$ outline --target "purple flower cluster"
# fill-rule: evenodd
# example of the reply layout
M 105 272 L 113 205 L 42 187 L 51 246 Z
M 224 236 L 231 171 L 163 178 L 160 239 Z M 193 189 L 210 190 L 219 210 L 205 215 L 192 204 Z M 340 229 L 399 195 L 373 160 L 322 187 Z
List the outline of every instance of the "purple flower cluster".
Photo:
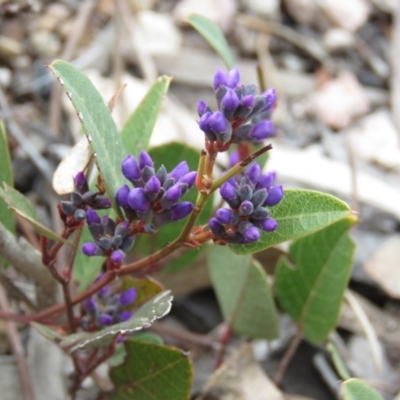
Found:
M 123 221 L 117 224 L 107 216 L 100 218 L 96 211 L 89 209 L 86 213 L 86 218 L 89 230 L 95 242 L 87 242 L 82 245 L 82 250 L 85 255 L 90 256 L 100 255 L 102 256 L 107 255 L 114 264 L 120 264 L 123 262 L 126 252 L 132 248 L 134 241 L 134 236 L 130 234 L 130 223 L 127 221 Z
M 133 304 L 137 297 L 137 292 L 136 288 L 132 287 L 119 294 L 112 294 L 110 286 L 105 286 L 96 294 L 83 303 L 83 316 L 80 321 L 80 324 L 83 329 L 87 331 L 92 331 L 107 326 L 126 321 L 126 320 L 130 319 L 133 313 L 131 311 L 125 310 L 126 306 Z
M 70 201 L 61 201 L 61 209 L 64 215 L 69 216 L 73 216 L 74 220 L 79 221 L 83 221 L 86 216 L 86 212 L 89 208 L 96 209 L 107 209 L 111 207 L 111 203 L 107 196 L 95 191 L 89 191 L 88 183 L 83 172 L 79 172 L 74 178 L 74 185 L 75 189 L 70 198 Z
M 216 240 L 220 240 L 227 243 L 248 243 L 256 241 L 260 238 L 260 229 L 269 232 L 276 230 L 279 224 L 270 216 L 270 212 L 266 207 L 270 207 L 279 203 L 283 197 L 283 190 L 282 186 L 272 186 L 276 177 L 275 173 L 261 174 L 261 169 L 258 163 L 252 163 L 240 180 L 231 179 L 223 184 L 220 189 L 220 194 L 231 208 L 220 208 L 216 211 L 215 216 L 209 220 L 209 226 Z
M 122 173 L 133 185 L 133 189 L 126 185 L 122 186 L 118 191 L 116 195 L 116 202 L 124 209 L 127 219 L 131 221 L 135 219 L 148 223 L 143 226 L 146 233 L 153 233 L 161 226 L 171 222 L 179 220 L 185 217 L 192 211 L 193 207 L 192 203 L 187 201 L 180 202 L 181 199 L 194 184 L 196 179 L 196 171 L 190 172 L 186 161 L 180 162 L 169 174 L 163 164 L 155 173 L 154 164 L 148 153 L 142 151 L 137 161 L 133 155 L 129 155 L 122 161 Z
M 274 128 L 272 122 L 267 118 L 269 113 L 274 107 L 276 100 L 276 93 L 274 89 L 269 89 L 257 96 L 257 86 L 253 84 L 244 86 L 240 81 L 239 69 L 235 68 L 227 72 L 218 69 L 214 77 L 214 86 L 215 94 L 219 111 L 213 112 L 204 101 L 200 100 L 198 104 L 198 113 L 200 117 L 199 124 L 200 129 L 205 133 L 206 137 L 209 142 L 219 142 L 223 144 L 247 142 L 258 142 L 271 136 L 274 134 Z

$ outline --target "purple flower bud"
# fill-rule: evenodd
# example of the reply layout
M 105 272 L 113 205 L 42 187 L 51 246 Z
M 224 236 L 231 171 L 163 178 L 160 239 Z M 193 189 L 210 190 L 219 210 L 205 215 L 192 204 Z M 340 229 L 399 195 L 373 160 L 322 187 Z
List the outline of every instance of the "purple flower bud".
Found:
M 202 115 L 199 121 L 199 126 L 202 131 L 206 132 L 206 133 L 210 131 L 209 119 L 211 118 L 212 114 L 213 113 L 208 111 Z
M 258 181 L 260 177 L 261 173 L 261 169 L 258 163 L 256 162 L 254 163 L 252 163 L 245 173 L 245 174 L 250 180 L 253 184 L 256 184 Z
M 165 199 L 170 203 L 176 203 L 182 196 L 183 195 L 182 191 L 182 187 L 180 183 L 177 183 L 166 191 L 163 197 L 165 196 Z
M 254 192 L 252 197 L 251 200 L 255 208 L 256 208 L 262 205 L 265 201 L 268 195 L 267 189 L 259 189 Z
M 82 251 L 85 255 L 89 256 L 93 256 L 98 254 L 99 248 L 95 243 L 91 242 L 87 242 L 82 245 Z
M 261 176 L 257 185 L 257 189 L 266 188 L 264 189 L 269 189 L 272 185 L 276 178 L 276 173 L 272 172 L 270 173 L 269 173 L 261 175 Z
M 142 169 L 146 166 L 153 168 L 154 164 L 150 156 L 147 152 L 143 151 L 141 151 L 139 157 L 139 165 L 140 169 Z
M 229 182 L 225 182 L 221 187 L 220 189 L 220 193 L 223 199 L 227 201 L 228 201 L 235 198 L 236 196 L 236 190 L 233 185 L 232 186 Z
M 216 90 L 221 86 L 226 86 L 227 84 L 227 77 L 225 72 L 220 69 L 218 69 L 214 76 L 214 83 L 213 81 L 214 90 Z
M 106 209 L 111 207 L 111 202 L 109 198 L 107 196 L 103 195 L 97 195 L 94 201 L 93 207 L 96 209 Z
M 73 192 L 71 195 L 71 200 L 72 204 L 76 207 L 80 207 L 83 203 L 84 202 L 83 198 L 81 194 L 77 192 Z
M 87 311 L 91 312 L 97 309 L 97 304 L 95 300 L 91 298 L 90 298 L 85 301 L 84 306 Z
M 128 311 L 123 311 L 118 314 L 119 320 L 120 322 L 124 322 L 128 320 L 132 317 L 133 313 L 134 312 Z
M 147 182 L 145 186 L 145 190 L 149 193 L 152 194 L 158 194 L 159 190 L 160 192 L 161 184 L 159 180 L 156 176 L 152 176 Z
M 238 193 L 239 196 L 241 201 L 249 200 L 251 199 L 253 195 L 253 191 L 249 184 L 241 184 L 239 188 Z
M 215 217 L 220 223 L 225 224 L 231 224 L 233 216 L 233 211 L 225 208 L 218 208 L 215 213 Z
M 130 190 L 128 197 L 128 205 L 134 210 L 143 212 L 148 208 L 149 204 L 149 202 L 146 196 L 145 192 L 143 188 L 135 188 Z
M 178 181 L 179 178 L 189 172 L 189 168 L 187 162 L 185 161 L 183 161 L 177 165 L 169 174 L 169 176 L 175 179 L 175 181 Z
M 116 196 L 116 202 L 122 207 L 127 207 L 128 205 L 128 197 L 130 190 L 128 186 L 129 185 L 124 185 L 117 191 Z
M 140 179 L 141 177 L 139 166 L 136 160 L 133 156 L 134 155 L 128 154 L 130 155 L 126 156 L 122 163 L 122 167 L 121 167 L 123 175 L 129 180 L 132 181 Z
M 260 233 L 257 227 L 254 226 L 251 222 L 247 221 L 241 221 L 238 226 L 239 231 L 243 234 L 243 242 L 247 243 L 251 242 L 256 241 L 260 238 Z
M 213 234 L 218 238 L 220 238 L 224 236 L 226 232 L 226 231 L 223 225 L 215 218 L 211 218 L 208 224 Z
M 114 233 L 114 235 L 119 235 L 123 238 L 124 238 L 128 235 L 130 227 L 130 223 L 127 221 L 121 221 L 116 227 Z
M 179 178 L 179 182 L 182 183 L 187 184 L 190 189 L 195 183 L 197 175 L 197 171 L 192 171 L 190 172 L 189 172 Z
M 100 224 L 101 222 L 100 218 L 96 211 L 95 211 L 92 209 L 88 209 L 86 212 L 86 218 L 87 222 L 89 225 L 94 224 Z
M 261 227 L 264 231 L 271 232 L 276 230 L 278 226 L 278 223 L 272 218 L 268 218 L 260 222 Z
M 81 222 L 85 220 L 86 215 L 86 211 L 82 209 L 77 209 L 74 213 L 73 215 L 75 220 Z
M 229 88 L 223 97 L 221 103 L 223 109 L 227 111 L 233 111 L 239 106 L 240 102 L 240 101 L 237 95 L 234 90 L 230 89 Z
M 132 249 L 134 242 L 135 237 L 134 235 L 130 235 L 123 239 L 122 243 L 120 247 L 120 250 L 124 251 L 125 253 Z
M 112 316 L 108 314 L 104 313 L 100 316 L 99 320 L 100 324 L 104 326 L 107 326 L 112 324 L 113 320 Z
M 239 214 L 242 216 L 248 216 L 252 214 L 254 210 L 254 205 L 248 200 L 241 202 L 239 209 Z
M 277 97 L 276 90 L 273 88 L 269 88 L 271 89 L 267 89 L 266 91 L 262 93 L 262 97 L 263 95 L 265 99 L 265 106 L 262 111 L 267 111 L 272 110 L 276 102 Z
M 101 248 L 106 251 L 110 250 L 112 246 L 112 242 L 111 242 L 110 238 L 106 237 L 100 237 L 98 241 Z
M 152 225 L 156 228 L 160 227 L 172 221 L 172 213 L 171 209 L 166 209 L 162 211 L 154 215 L 154 216 L 152 220 Z
M 265 139 L 269 137 L 273 134 L 274 130 L 274 128 L 272 122 L 268 120 L 264 120 L 255 124 L 251 130 L 249 134 L 249 138 L 256 140 L 261 140 Z
M 113 251 L 110 257 L 110 258 L 114 264 L 121 264 L 123 261 L 125 257 L 125 253 L 121 250 L 117 250 Z
M 241 103 L 244 108 L 252 108 L 254 105 L 254 96 L 252 95 L 246 95 L 241 99 Z
M 97 292 L 100 297 L 104 298 L 109 296 L 111 292 L 110 286 L 108 285 L 106 285 Z
M 203 100 L 199 100 L 197 107 L 197 110 L 200 117 L 207 111 L 207 105 Z
M 135 287 L 131 287 L 120 294 L 119 300 L 119 304 L 122 306 L 126 306 L 131 304 L 136 300 L 137 296 L 137 290 Z
M 238 151 L 236 150 L 234 151 L 232 151 L 229 156 L 229 163 L 230 167 L 232 167 L 238 163 L 240 162 L 240 156 Z
M 236 88 L 240 81 L 240 73 L 238 68 L 236 67 L 226 73 L 226 79 L 227 81 L 226 86 L 232 89 Z
M 209 125 L 212 130 L 216 133 L 219 133 L 226 132 L 228 127 L 228 122 L 225 117 L 222 113 L 218 111 L 213 114 L 209 119 Z
M 64 214 L 69 215 L 70 215 L 74 214 L 75 210 L 75 206 L 69 201 L 61 201 L 61 208 Z
M 104 229 L 104 233 L 109 236 L 113 236 L 115 231 L 116 225 L 113 219 L 106 215 L 102 217 L 102 224 Z
M 268 191 L 268 195 L 267 198 L 264 203 L 264 205 L 273 206 L 277 204 L 282 200 L 284 193 L 283 194 L 283 189 L 281 185 L 270 188 Z
M 175 205 L 171 207 L 172 214 L 170 218 L 174 221 L 176 221 L 184 218 L 192 212 L 193 208 L 193 204 L 189 201 L 185 201 Z
M 74 185 L 79 192 L 79 189 L 83 187 L 84 186 L 86 182 L 86 178 L 85 177 L 84 172 L 81 171 L 77 173 L 74 178 Z
M 156 174 L 156 176 L 159 180 L 161 184 L 164 184 L 165 180 L 167 179 L 168 175 L 167 171 L 164 165 L 161 165 Z

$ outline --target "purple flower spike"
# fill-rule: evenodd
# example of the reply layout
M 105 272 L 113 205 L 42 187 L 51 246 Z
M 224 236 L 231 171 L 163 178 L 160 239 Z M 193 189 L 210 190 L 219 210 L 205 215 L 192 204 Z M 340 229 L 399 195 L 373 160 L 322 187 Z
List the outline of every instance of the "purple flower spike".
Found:
M 85 255 L 89 256 L 93 256 L 96 255 L 99 250 L 98 246 L 94 243 L 90 242 L 86 243 L 85 242 L 82 246 L 82 251 Z
M 113 251 L 110 257 L 113 263 L 116 264 L 121 264 L 123 261 L 125 257 L 125 253 L 121 250 L 117 250 Z
M 179 182 L 187 184 L 190 189 L 195 183 L 197 175 L 197 171 L 191 171 L 180 177 Z
M 112 315 L 111 317 L 110 315 L 105 313 L 100 316 L 100 321 L 99 321 L 101 325 L 106 326 L 111 325 L 113 321 Z
M 222 113 L 218 111 L 213 114 L 209 119 L 209 125 L 212 130 L 217 133 L 227 132 L 226 131 L 228 126 L 228 122 L 225 117 Z
M 185 161 L 183 161 L 177 165 L 170 173 L 169 175 L 177 181 L 180 177 L 188 173 L 189 172 L 189 168 L 187 162 Z
M 214 90 L 216 90 L 221 86 L 226 86 L 227 84 L 227 77 L 225 72 L 220 69 L 218 69 L 214 76 L 214 83 L 213 81 Z
M 223 108 L 224 109 L 228 111 L 233 111 L 239 106 L 240 102 L 240 101 L 237 95 L 234 90 L 230 89 L 228 89 L 228 90 L 222 99 L 221 104 Z
M 128 154 L 130 155 L 126 156 L 122 163 L 121 169 L 123 174 L 127 179 L 131 181 L 140 179 L 141 177 L 139 166 L 136 160 L 133 156 L 134 155 Z
M 176 221 L 184 218 L 191 213 L 193 209 L 193 204 L 190 202 L 186 201 L 175 205 L 171 207 L 172 214 L 171 219 L 174 221 Z
M 227 80 L 226 86 L 232 89 L 235 89 L 239 83 L 240 81 L 240 73 L 238 68 L 236 67 L 226 73 L 226 82 Z
M 272 122 L 268 120 L 264 120 L 259 122 L 254 125 L 250 132 L 249 136 L 251 139 L 258 140 L 262 140 L 267 138 L 271 136 L 274 132 L 274 128 Z
M 264 231 L 269 232 L 275 231 L 277 229 L 278 225 L 277 221 L 276 221 L 272 218 L 268 218 L 262 221 L 261 222 L 261 227 Z
M 256 162 L 252 164 L 251 164 L 249 168 L 247 170 L 245 174 L 250 180 L 253 184 L 256 184 L 258 181 L 260 177 L 261 173 L 261 169 L 258 163 Z
M 197 108 L 198 113 L 200 117 L 207 111 L 207 105 L 203 100 L 199 100 Z
M 272 110 L 276 102 L 277 98 L 276 90 L 273 88 L 271 88 L 262 93 L 262 95 L 265 99 L 265 106 L 262 111 L 267 111 Z
M 143 188 L 135 188 L 131 190 L 130 191 L 128 197 L 128 205 L 134 210 L 142 212 L 146 211 L 149 205 L 149 202 L 146 196 L 145 192 Z
M 101 222 L 100 218 L 96 211 L 95 211 L 92 209 L 88 209 L 86 213 L 86 218 L 87 222 L 89 225 L 96 224 L 100 224 Z
M 124 322 L 128 320 L 132 317 L 133 313 L 130 311 L 123 311 L 118 314 L 118 315 L 120 322 Z
M 143 151 L 141 151 L 139 157 L 139 165 L 140 169 L 142 169 L 146 166 L 153 168 L 154 164 L 150 156 L 147 152 Z
M 126 306 L 131 304 L 136 300 L 137 296 L 137 290 L 135 287 L 131 287 L 120 294 L 119 300 L 119 304 L 122 306 Z
M 122 207 L 127 207 L 128 205 L 128 197 L 130 190 L 128 186 L 129 185 L 124 185 L 117 191 L 116 196 L 116 202 Z
M 268 196 L 264 203 L 264 205 L 273 206 L 277 204 L 282 200 L 284 193 L 283 194 L 283 189 L 281 185 L 270 188 L 268 191 Z
M 149 193 L 152 194 L 156 194 L 160 191 L 161 185 L 160 181 L 159 180 L 156 176 L 152 176 L 148 181 L 145 186 L 145 190 Z

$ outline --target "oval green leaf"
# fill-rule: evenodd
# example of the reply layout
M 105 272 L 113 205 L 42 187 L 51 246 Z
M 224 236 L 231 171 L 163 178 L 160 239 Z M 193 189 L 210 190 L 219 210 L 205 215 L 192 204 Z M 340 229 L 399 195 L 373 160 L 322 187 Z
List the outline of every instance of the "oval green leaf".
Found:
M 234 66 L 234 60 L 228 43 L 224 35 L 219 26 L 205 17 L 204 16 L 192 14 L 187 18 L 186 22 L 192 26 L 210 45 L 222 59 L 228 69 L 232 69 Z
M 324 341 L 335 326 L 338 319 L 343 296 L 349 280 L 352 268 L 355 245 L 349 235 L 349 230 L 356 220 L 349 217 L 333 224 L 318 232 L 293 242 L 290 247 L 290 255 L 295 264 L 295 268 L 282 258 L 279 260 L 275 277 L 275 284 L 278 298 L 283 309 L 299 324 L 305 338 L 313 343 L 320 343 Z
M 42 235 L 52 240 L 64 243 L 72 246 L 72 243 L 61 237 L 41 223 L 37 214 L 33 206 L 26 197 L 19 192 L 13 188 L 4 183 L 4 189 L 0 188 L 0 197 L 6 202 L 10 209 L 20 216 L 32 225 L 35 230 Z
M 111 394 L 111 400 L 137 400 L 152 399 L 175 400 L 186 400 L 190 398 L 191 386 L 193 374 L 192 367 L 189 359 L 185 353 L 180 350 L 158 344 L 148 343 L 133 340 L 129 340 L 124 343 L 126 354 L 125 362 L 123 364 L 111 369 L 110 376 L 115 388 Z
M 121 163 L 126 155 L 126 153 L 123 143 L 109 110 L 100 94 L 89 79 L 82 73 L 72 65 L 64 61 L 56 60 L 49 67 L 57 78 L 71 101 L 78 115 L 94 156 L 97 167 L 102 178 L 108 195 L 112 203 L 114 209 L 122 218 L 122 213 L 115 200 L 115 195 L 119 188 L 126 183 L 121 171 Z
M 149 143 L 164 97 L 168 90 L 172 77 L 162 76 L 151 86 L 147 93 L 138 106 L 133 112 L 125 124 L 121 132 L 122 140 L 125 146 L 126 153 L 138 156 L 140 151 L 148 148 Z
M 317 231 L 349 215 L 350 209 L 348 205 L 334 196 L 315 191 L 308 190 L 286 189 L 283 200 L 279 204 L 271 209 L 271 215 L 279 224 L 278 229 L 273 233 L 262 232 L 260 240 L 246 245 L 230 245 L 233 251 L 239 254 L 249 254 L 259 252 L 279 243 L 305 236 Z
M 363 381 L 355 378 L 352 378 L 345 381 L 341 384 L 342 394 L 344 400 L 383 400 L 383 397 L 381 396 L 372 388 Z
M 225 322 L 233 328 L 234 332 L 251 338 L 260 338 L 270 340 L 277 338 L 279 334 L 279 327 L 276 309 L 266 274 L 261 265 L 250 256 L 238 256 L 227 247 L 217 246 L 211 246 L 208 253 L 208 268 L 210 276 Z

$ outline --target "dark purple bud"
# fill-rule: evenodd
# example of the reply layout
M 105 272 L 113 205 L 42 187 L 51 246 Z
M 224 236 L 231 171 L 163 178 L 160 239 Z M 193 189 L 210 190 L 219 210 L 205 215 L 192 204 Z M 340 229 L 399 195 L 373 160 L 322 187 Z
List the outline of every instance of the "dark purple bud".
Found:
M 70 201 L 61 201 L 61 208 L 64 214 L 69 215 L 75 214 L 74 213 L 76 208 L 75 207 Z
M 178 179 L 189 172 L 189 168 L 187 162 L 185 161 L 183 161 L 177 165 L 169 174 L 169 176 L 175 179 L 175 181 L 178 181 Z
M 111 207 L 111 202 L 109 198 L 107 196 L 103 195 L 98 195 L 94 200 L 94 202 L 93 207 L 96 209 L 106 209 Z
M 274 128 L 272 122 L 268 120 L 264 120 L 257 123 L 253 126 L 249 134 L 249 138 L 256 140 L 262 140 L 267 138 L 271 136 L 274 132 Z
M 152 194 L 158 194 L 159 190 L 160 192 L 161 184 L 159 180 L 156 176 L 152 176 L 147 182 L 145 186 L 145 190 L 149 193 Z
M 130 223 L 127 221 L 121 221 L 116 227 L 114 233 L 114 235 L 119 235 L 123 238 L 124 238 L 128 235 L 130 228 Z
M 282 199 L 284 194 L 283 189 L 281 185 L 270 188 L 268 191 L 268 195 L 267 198 L 264 203 L 264 205 L 273 206 L 279 203 Z
M 211 128 L 210 129 L 209 120 L 212 116 L 212 112 L 209 112 L 209 111 L 202 115 L 199 121 L 199 126 L 201 130 L 205 132 L 209 132 Z
M 116 225 L 113 219 L 106 215 L 102 217 L 102 223 L 104 230 L 105 234 L 111 237 L 112 236 L 113 236 L 115 231 Z
M 142 221 L 145 222 L 152 217 L 153 213 L 153 209 L 150 205 L 144 212 L 137 211 L 137 218 Z
M 123 239 L 123 241 L 120 247 L 120 250 L 124 251 L 125 253 L 132 249 L 134 242 L 135 236 L 133 235 L 129 236 L 127 236 L 127 237 Z
M 76 174 L 74 178 L 74 186 L 77 191 L 82 194 L 83 193 L 87 192 L 89 190 L 88 185 L 84 172 L 81 171 Z
M 86 211 L 82 209 L 77 209 L 74 213 L 74 219 L 81 222 L 85 220 L 86 215 Z
M 265 208 L 261 207 L 259 207 L 255 209 L 251 216 L 251 220 L 252 220 L 258 221 L 266 219 L 270 214 L 269 210 Z
M 121 264 L 123 261 L 125 257 L 125 253 L 121 250 L 117 250 L 113 251 L 110 257 L 110 258 L 114 264 Z
M 154 164 L 150 156 L 147 152 L 143 151 L 141 151 L 139 157 L 139 165 L 140 169 L 142 169 L 146 166 L 153 168 L 154 166 Z
M 82 194 L 82 198 L 83 202 L 87 205 L 92 205 L 94 202 L 98 194 L 98 192 L 93 191 L 89 191 Z
M 225 208 L 218 208 L 215 213 L 215 217 L 220 223 L 229 225 L 232 223 L 233 215 L 234 214 L 233 211 Z
M 220 69 L 218 69 L 214 76 L 213 87 L 214 85 L 214 90 L 216 90 L 221 86 L 226 86 L 227 84 L 227 77 L 225 72 Z
M 265 106 L 262 111 L 267 111 L 272 110 L 276 102 L 277 97 L 276 90 L 273 88 L 269 88 L 271 89 L 267 89 L 264 93 L 263 91 L 262 96 L 264 96 L 265 100 Z
M 223 239 L 228 243 L 241 243 L 243 239 L 243 235 L 239 232 L 235 231 L 229 231 L 224 237 Z
M 174 221 L 176 221 L 184 218 L 191 213 L 193 209 L 193 204 L 190 202 L 186 201 L 175 205 L 171 207 L 172 214 L 170 218 Z
M 172 178 L 168 177 L 165 181 L 163 185 L 163 187 L 166 191 L 167 190 L 175 184 L 175 180 Z
M 241 126 L 234 130 L 232 140 L 233 143 L 237 143 L 248 142 L 249 140 L 249 134 L 252 128 L 252 125 L 248 124 Z
M 95 243 L 91 242 L 87 242 L 82 245 L 82 251 L 85 255 L 90 256 L 92 256 L 97 255 L 97 254 L 100 250 L 98 246 Z
M 119 300 L 119 304 L 122 306 L 126 306 L 131 304 L 136 300 L 137 296 L 137 290 L 135 287 L 131 287 L 120 294 Z
M 238 163 L 240 162 L 240 156 L 238 151 L 236 150 L 234 151 L 232 151 L 229 156 L 229 163 L 230 167 L 232 167 Z
M 209 118 L 209 125 L 212 130 L 216 133 L 221 133 L 226 131 L 228 127 L 228 122 L 222 113 L 223 112 L 217 111 Z
M 261 169 L 258 163 L 256 162 L 254 163 L 252 163 L 245 173 L 245 174 L 253 184 L 256 184 L 258 181 L 260 177 L 261 173 Z
M 266 199 L 268 195 L 268 193 L 266 189 L 259 189 L 254 192 L 252 197 L 251 200 L 255 208 L 262 205 Z
M 246 243 L 257 241 L 260 237 L 260 233 L 258 228 L 254 226 L 251 222 L 247 221 L 241 221 L 238 226 L 239 231 L 243 234 L 243 242 Z
M 81 206 L 83 203 L 83 199 L 81 194 L 77 192 L 73 192 L 71 195 L 71 201 L 74 206 L 77 207 Z
M 266 188 L 264 189 L 269 189 L 272 185 L 276 178 L 276 173 L 272 172 L 270 173 L 269 173 L 261 175 L 261 176 L 257 185 L 257 189 Z
M 162 183 L 163 185 L 166 179 L 167 179 L 168 175 L 167 171 L 164 165 L 161 165 L 156 174 L 156 176 L 159 180 L 162 186 Z
M 239 197 L 242 202 L 246 200 L 251 200 L 251 199 L 253 195 L 253 191 L 249 184 L 243 184 L 241 185 L 240 186 L 238 192 Z
M 97 304 L 95 300 L 91 298 L 90 298 L 85 301 L 84 306 L 87 311 L 91 313 L 97 309 Z
M 98 240 L 103 234 L 104 236 L 104 229 L 102 225 L 100 224 L 90 224 L 92 225 L 88 225 L 90 233 L 95 240 Z
M 226 77 L 227 81 L 226 86 L 232 89 L 236 88 L 240 81 L 240 73 L 238 68 L 236 67 L 226 73 Z
M 98 295 L 103 298 L 107 298 L 111 293 L 111 290 L 109 285 L 106 285 L 97 292 Z
M 111 239 L 107 237 L 101 237 L 98 241 L 100 246 L 103 250 L 107 251 L 111 249 L 112 245 Z
M 163 197 L 170 203 L 176 203 L 181 198 L 183 194 L 182 192 L 182 188 L 180 183 L 177 183 L 166 191 Z
M 241 99 L 241 103 L 244 108 L 252 108 L 254 105 L 254 96 L 252 95 L 246 95 Z
M 272 218 L 268 218 L 260 222 L 261 227 L 264 231 L 271 232 L 276 230 L 278 226 L 278 223 Z
M 239 209 L 239 214 L 242 216 L 248 216 L 252 214 L 254 210 L 254 205 L 248 200 L 241 202 Z
M 230 89 L 228 89 L 221 101 L 221 105 L 223 109 L 229 112 L 233 111 L 239 106 L 240 102 L 239 98 L 238 97 L 234 90 Z
M 112 315 L 106 314 L 105 313 L 100 315 L 99 321 L 101 325 L 106 326 L 111 325 L 113 321 Z
M 235 198 L 236 196 L 236 190 L 234 186 L 228 182 L 226 182 L 221 186 L 220 191 L 220 193 L 223 199 L 227 201 L 228 201 Z
M 197 107 L 198 115 L 201 117 L 207 110 L 207 105 L 203 100 L 199 100 Z
M 226 231 L 223 225 L 215 218 L 211 218 L 208 224 L 213 234 L 218 238 L 222 238 L 226 233 Z
M 115 249 L 117 249 L 121 246 L 123 239 L 121 235 L 114 235 L 111 240 L 112 247 Z
M 135 158 L 130 154 L 126 156 L 122 163 L 122 172 L 125 177 L 129 180 L 132 181 L 140 179 L 141 176 L 139 166 Z
M 166 209 L 159 213 L 155 214 L 152 220 L 152 222 L 153 226 L 158 228 L 172 221 L 172 213 L 171 209 Z
M 100 224 L 101 222 L 100 218 L 96 211 L 95 211 L 92 209 L 88 209 L 86 212 L 86 218 L 87 222 L 89 225 L 94 224 Z
M 132 317 L 133 313 L 130 311 L 123 311 L 118 314 L 119 320 L 120 322 L 124 322 L 128 320 Z
M 128 205 L 134 210 L 143 212 L 148 208 L 149 204 L 149 202 L 146 196 L 145 192 L 143 188 L 135 188 L 130 190 L 128 197 Z
M 195 183 L 197 175 L 197 171 L 191 171 L 180 177 L 179 182 L 182 183 L 187 184 L 190 189 Z
M 116 202 L 122 207 L 127 207 L 128 205 L 128 197 L 130 190 L 128 186 L 129 185 L 124 185 L 117 191 L 116 196 Z

